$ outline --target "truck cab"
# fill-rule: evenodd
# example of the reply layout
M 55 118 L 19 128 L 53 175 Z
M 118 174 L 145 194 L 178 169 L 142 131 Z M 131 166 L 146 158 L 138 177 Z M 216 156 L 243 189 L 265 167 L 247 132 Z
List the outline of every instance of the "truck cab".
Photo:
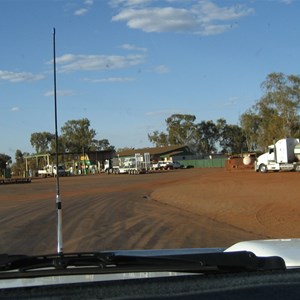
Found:
M 268 146 L 268 152 L 263 154 L 258 157 L 255 163 L 255 171 L 265 173 L 269 171 L 289 171 L 298 170 L 300 166 L 295 154 L 296 147 L 299 143 L 299 139 L 291 138 L 285 138 L 287 139 L 282 139 L 278 141 L 273 145 Z

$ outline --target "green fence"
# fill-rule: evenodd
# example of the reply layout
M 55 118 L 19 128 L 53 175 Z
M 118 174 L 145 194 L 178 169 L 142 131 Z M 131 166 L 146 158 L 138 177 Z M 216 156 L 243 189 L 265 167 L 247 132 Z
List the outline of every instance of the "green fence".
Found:
M 182 165 L 185 167 L 204 168 L 224 167 L 225 167 L 226 161 L 228 159 L 224 158 L 216 158 L 214 159 L 207 159 L 189 160 L 183 160 L 179 161 L 181 165 Z

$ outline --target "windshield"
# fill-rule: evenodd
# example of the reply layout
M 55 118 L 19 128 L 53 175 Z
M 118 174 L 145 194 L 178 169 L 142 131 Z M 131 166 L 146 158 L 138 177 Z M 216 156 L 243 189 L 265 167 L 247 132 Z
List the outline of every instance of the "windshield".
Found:
M 107 0 L 31 1 L 1 0 L 0 53 L 0 139 L 0 252 L 12 254 L 45 254 L 57 252 L 57 228 L 62 230 L 61 248 L 66 252 L 116 250 L 202 248 L 228 247 L 239 241 L 299 237 L 299 212 L 300 128 L 299 110 L 300 90 L 299 61 L 300 2 L 295 0 L 252 1 L 178 0 Z M 268 146 L 272 146 L 273 153 L 268 153 Z

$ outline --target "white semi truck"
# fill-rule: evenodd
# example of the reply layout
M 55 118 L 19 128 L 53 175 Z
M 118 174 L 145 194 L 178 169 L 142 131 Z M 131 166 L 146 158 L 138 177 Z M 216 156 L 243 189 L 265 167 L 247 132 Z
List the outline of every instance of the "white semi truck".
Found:
M 286 138 L 277 141 L 274 145 L 268 146 L 268 152 L 263 154 L 258 157 L 255 163 L 255 171 L 265 173 L 269 171 L 300 171 L 300 142 L 298 138 Z

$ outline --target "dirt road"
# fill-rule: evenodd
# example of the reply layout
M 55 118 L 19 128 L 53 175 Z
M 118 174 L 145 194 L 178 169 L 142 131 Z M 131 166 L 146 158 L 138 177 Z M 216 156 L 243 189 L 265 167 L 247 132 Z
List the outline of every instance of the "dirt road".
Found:
M 98 175 L 61 178 L 61 193 L 63 209 L 63 235 L 65 252 L 122 249 L 183 248 L 190 247 L 224 247 L 241 240 L 251 239 L 300 237 L 300 230 L 297 226 L 300 222 L 299 185 L 300 173 L 279 173 L 257 174 L 252 171 L 226 171 L 222 169 L 191 169 L 155 173 L 135 176 L 125 175 Z M 33 180 L 30 184 L 0 185 L 0 252 L 33 254 L 50 253 L 56 252 L 56 241 L 55 178 Z

